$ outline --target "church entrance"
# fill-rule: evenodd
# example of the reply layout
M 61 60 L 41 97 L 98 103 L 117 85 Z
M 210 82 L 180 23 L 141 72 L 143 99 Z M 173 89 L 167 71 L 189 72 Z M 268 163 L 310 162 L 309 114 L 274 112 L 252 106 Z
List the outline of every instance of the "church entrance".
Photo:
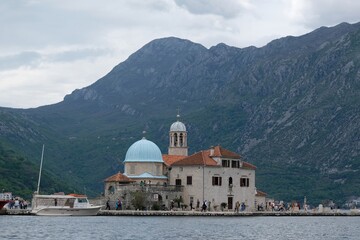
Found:
M 233 197 L 228 197 L 228 208 L 229 210 L 233 209 Z

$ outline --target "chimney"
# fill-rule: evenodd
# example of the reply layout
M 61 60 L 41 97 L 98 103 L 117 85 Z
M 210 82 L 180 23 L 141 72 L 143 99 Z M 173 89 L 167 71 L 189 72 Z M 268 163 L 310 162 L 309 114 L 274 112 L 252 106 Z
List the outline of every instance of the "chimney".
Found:
M 208 156 L 213 156 L 214 154 L 214 146 L 211 146 L 210 149 L 210 155 Z

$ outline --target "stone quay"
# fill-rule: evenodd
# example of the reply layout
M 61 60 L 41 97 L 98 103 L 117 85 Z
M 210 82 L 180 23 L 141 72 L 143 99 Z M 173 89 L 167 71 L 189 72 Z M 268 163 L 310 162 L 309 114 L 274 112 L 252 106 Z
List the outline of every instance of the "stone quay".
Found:
M 360 216 L 360 210 L 336 210 L 328 212 L 302 211 L 297 212 L 285 211 L 257 211 L 255 212 L 245 211 L 237 213 L 232 211 L 217 211 L 219 212 L 211 211 L 204 212 L 198 211 L 151 211 L 129 210 L 100 210 L 97 216 L 208 216 L 241 217 L 246 217 L 269 216 L 327 216 Z M 8 215 L 34 215 L 31 213 L 31 209 L 8 209 L 2 212 L 3 214 Z

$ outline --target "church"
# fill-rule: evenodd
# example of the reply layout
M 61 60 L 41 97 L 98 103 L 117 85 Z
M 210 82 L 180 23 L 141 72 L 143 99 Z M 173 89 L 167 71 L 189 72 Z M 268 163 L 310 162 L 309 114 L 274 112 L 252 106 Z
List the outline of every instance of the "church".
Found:
M 162 154 L 158 146 L 153 142 L 144 137 L 131 145 L 127 151 L 124 161 L 124 173 L 117 173 L 105 179 L 105 198 L 114 203 L 120 200 L 122 204 L 122 209 L 145 209 L 149 210 L 170 209 L 197 210 L 205 203 L 208 211 L 232 210 L 241 204 L 241 210 L 252 211 L 265 204 L 265 193 L 258 191 L 255 186 L 255 166 L 243 160 L 239 154 L 226 149 L 221 146 L 216 146 L 188 155 L 188 135 L 185 124 L 180 121 L 178 114 L 177 121 L 170 125 L 168 154 Z

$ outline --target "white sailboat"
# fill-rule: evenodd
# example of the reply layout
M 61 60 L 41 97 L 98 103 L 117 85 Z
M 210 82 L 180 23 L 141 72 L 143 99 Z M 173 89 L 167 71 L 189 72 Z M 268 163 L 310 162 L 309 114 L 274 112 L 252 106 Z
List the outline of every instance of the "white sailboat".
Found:
M 95 206 L 89 203 L 86 195 L 73 194 L 65 195 L 56 194 L 48 195 L 43 195 L 39 194 L 42 167 L 44 152 L 44 146 L 43 144 L 39 176 L 37 190 L 33 195 L 32 206 L 32 213 L 36 215 L 43 216 L 90 216 L 97 215 L 102 206 L 100 205 Z

